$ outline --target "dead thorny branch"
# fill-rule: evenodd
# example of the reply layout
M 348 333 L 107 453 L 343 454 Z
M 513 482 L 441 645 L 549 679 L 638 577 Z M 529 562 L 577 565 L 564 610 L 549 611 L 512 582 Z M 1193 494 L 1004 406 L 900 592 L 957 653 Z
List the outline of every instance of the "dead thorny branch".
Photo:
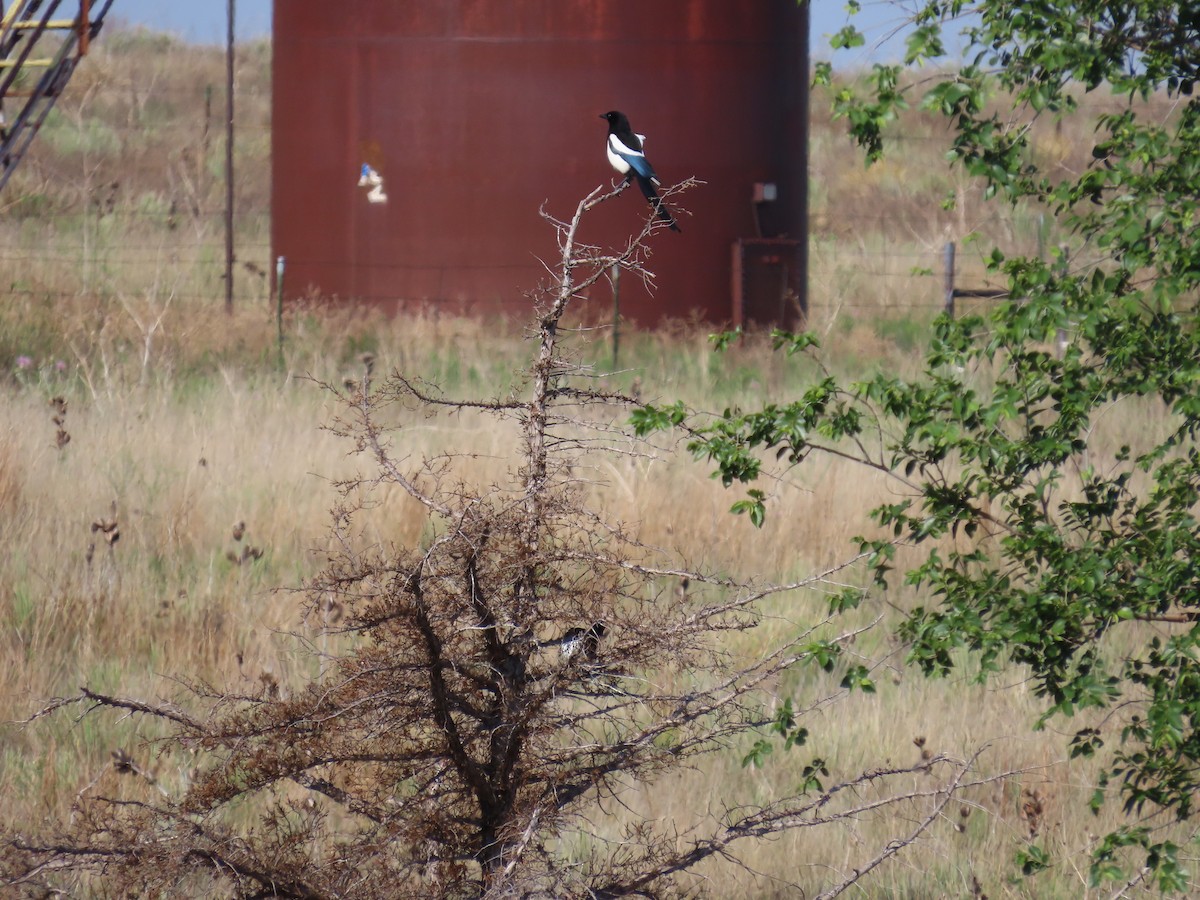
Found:
M 8 828 L 0 855 L 6 884 L 56 889 L 72 879 L 99 878 L 109 892 L 139 895 L 218 892 L 239 897 L 660 897 L 692 890 L 686 874 L 708 858 L 736 861 L 732 848 L 788 831 L 854 820 L 906 804 L 929 803 L 928 814 L 828 890 L 837 893 L 920 837 L 951 796 L 967 784 L 980 784 L 975 758 L 957 762 L 938 756 L 915 767 L 886 767 L 829 776 L 830 786 L 785 793 L 769 804 L 728 797 L 728 811 L 714 824 L 703 811 L 680 841 L 678 825 L 638 820 L 629 801 L 639 792 L 685 774 L 706 755 L 743 752 L 770 728 L 786 738 L 809 717 L 843 699 L 849 689 L 817 673 L 815 694 L 781 706 L 775 685 L 797 665 L 836 670 L 838 654 L 874 621 L 840 622 L 817 594 L 856 559 L 784 585 L 684 566 L 589 505 L 588 490 L 572 469 L 589 447 L 581 435 L 594 427 L 611 436 L 619 426 L 588 414 L 593 407 L 630 398 L 574 386 L 586 371 L 561 344 L 562 322 L 614 265 L 649 279 L 649 245 L 663 223 L 654 217 L 625 245 L 612 251 L 578 243 L 578 228 L 587 212 L 621 192 L 599 188 L 581 201 L 569 221 L 555 221 L 560 257 L 536 319 L 528 384 L 520 397 L 452 402 L 401 373 L 345 395 L 343 418 L 331 425 L 372 465 L 372 473 L 339 483 L 327 564 L 305 587 L 313 610 L 336 598 L 344 618 L 316 677 L 306 683 L 264 685 L 261 695 L 197 691 L 204 713 L 93 692 L 49 704 L 35 719 L 74 704 L 152 719 L 168 730 L 158 757 L 187 756 L 188 776 L 172 782 L 125 755 L 118 761 L 147 777 L 123 783 L 125 797 L 82 791 L 74 820 L 35 838 Z M 414 463 L 400 453 L 405 432 L 388 421 L 412 406 L 513 420 L 518 462 L 503 483 L 475 486 L 455 480 L 454 454 Z M 388 492 L 416 500 L 427 519 L 420 546 L 398 548 L 364 540 L 358 520 L 388 513 Z M 786 591 L 797 595 L 792 613 L 761 630 L 763 600 Z M 587 834 L 584 857 L 566 849 L 566 836 Z

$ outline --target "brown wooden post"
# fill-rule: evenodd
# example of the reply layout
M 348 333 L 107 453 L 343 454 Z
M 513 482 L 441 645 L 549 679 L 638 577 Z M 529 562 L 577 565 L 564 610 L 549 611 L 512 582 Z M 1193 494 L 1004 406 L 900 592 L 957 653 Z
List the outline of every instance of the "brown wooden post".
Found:
M 77 57 L 81 58 L 87 54 L 89 48 L 90 34 L 90 0 L 81 0 L 80 11 L 78 23 L 79 31 L 79 39 Z

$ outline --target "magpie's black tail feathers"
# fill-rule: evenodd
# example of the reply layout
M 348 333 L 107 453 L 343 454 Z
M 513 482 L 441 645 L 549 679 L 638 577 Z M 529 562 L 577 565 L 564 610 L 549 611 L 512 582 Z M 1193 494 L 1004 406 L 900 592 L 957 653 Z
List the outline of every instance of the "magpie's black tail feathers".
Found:
M 650 180 L 639 176 L 637 180 L 640 188 L 646 198 L 654 207 L 659 218 L 666 222 L 671 230 L 677 232 L 682 232 L 666 205 L 662 201 Z

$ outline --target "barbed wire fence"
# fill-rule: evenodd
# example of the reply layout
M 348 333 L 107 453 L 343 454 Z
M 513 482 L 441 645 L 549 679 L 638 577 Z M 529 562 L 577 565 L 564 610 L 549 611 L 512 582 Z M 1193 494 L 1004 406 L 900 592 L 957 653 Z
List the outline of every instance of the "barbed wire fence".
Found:
M 224 86 L 216 75 L 222 56 L 212 48 L 191 47 L 164 37 L 117 31 L 100 41 L 52 113 L 0 198 L 0 284 L 12 302 L 56 304 L 80 298 L 112 296 L 215 304 L 224 301 L 226 279 Z M 234 293 L 240 303 L 266 306 L 270 289 L 269 80 L 258 77 L 266 70 L 260 58 L 241 68 L 238 92 L 242 105 L 236 124 L 233 225 L 235 253 Z M 137 41 L 148 45 L 137 59 L 150 60 L 148 71 L 134 74 L 128 46 Z M 180 87 L 172 66 L 196 75 L 190 87 Z

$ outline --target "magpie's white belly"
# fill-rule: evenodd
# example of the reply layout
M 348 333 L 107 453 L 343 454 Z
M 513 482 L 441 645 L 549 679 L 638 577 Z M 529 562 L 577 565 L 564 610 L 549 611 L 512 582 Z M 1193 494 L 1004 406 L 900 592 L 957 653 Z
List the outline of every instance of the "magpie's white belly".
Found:
M 619 173 L 623 175 L 627 174 L 631 168 L 628 162 L 620 156 L 616 154 L 610 145 L 606 146 L 607 157 L 613 168 Z

